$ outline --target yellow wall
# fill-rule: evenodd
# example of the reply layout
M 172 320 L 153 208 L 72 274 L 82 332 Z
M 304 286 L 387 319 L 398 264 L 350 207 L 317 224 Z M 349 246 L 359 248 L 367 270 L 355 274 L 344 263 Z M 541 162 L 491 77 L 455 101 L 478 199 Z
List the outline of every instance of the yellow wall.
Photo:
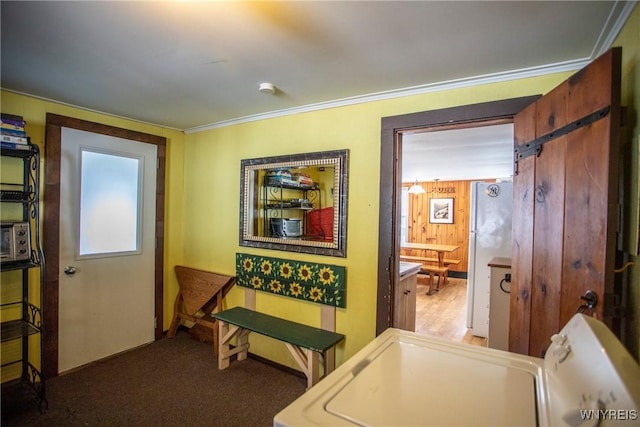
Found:
M 46 113 L 52 113 L 129 129 L 166 137 L 167 141 L 165 221 L 165 289 L 164 293 L 165 303 L 164 326 L 167 330 L 173 311 L 173 301 L 178 288 L 172 266 L 182 262 L 182 232 L 181 228 L 184 209 L 183 173 L 184 139 L 183 132 L 97 113 L 65 105 L 24 96 L 2 90 L 0 101 L 0 111 L 23 116 L 26 122 L 26 130 L 31 139 L 32 143 L 39 145 L 44 158 L 44 148 L 46 119 Z M 40 171 L 44 177 L 44 160 Z M 36 285 L 31 292 L 37 291 Z M 40 184 L 44 184 L 43 178 Z M 31 280 L 34 284 L 38 282 Z
M 629 109 L 626 119 L 627 125 L 623 128 L 622 135 L 623 165 L 625 169 L 625 189 L 630 192 L 625 195 L 625 215 L 626 219 L 625 228 L 626 238 L 638 232 L 631 229 L 638 227 L 638 198 L 640 182 L 638 158 L 640 154 L 640 7 L 636 6 L 625 26 L 614 43 L 614 46 L 622 46 L 622 88 L 621 104 Z M 628 261 L 636 263 L 622 273 L 625 281 L 626 307 L 626 325 L 625 344 L 637 360 L 640 360 L 640 256 L 630 256 Z M 632 242 L 627 241 L 626 245 L 627 251 Z
M 551 75 L 373 102 L 247 123 L 185 135 L 177 131 L 126 120 L 2 91 L 1 111 L 23 115 L 28 123 L 27 130 L 35 143 L 43 146 L 46 111 L 164 136 L 168 138 L 167 175 L 165 273 L 165 330 L 173 311 L 172 303 L 177 290 L 173 268 L 178 263 L 228 274 L 234 274 L 236 251 L 315 262 L 327 262 L 347 267 L 347 309 L 337 309 L 337 330 L 347 336 L 338 349 L 336 363 L 340 364 L 375 337 L 377 247 L 379 196 L 380 118 L 415 112 L 503 99 L 547 92 L 567 77 L 570 72 Z M 347 258 L 335 258 L 240 247 L 238 243 L 240 164 L 241 159 L 337 149 L 350 149 L 347 240 Z M 624 92 L 623 99 L 632 109 L 635 116 L 634 135 L 638 135 L 640 92 L 638 27 L 640 28 L 640 7 L 636 9 L 615 45 L 623 46 Z M 258 294 L 257 310 L 314 325 L 319 325 L 320 315 L 318 305 L 267 294 Z M 295 367 L 293 359 L 280 343 L 251 334 L 252 352 Z M 628 287 L 636 320 L 631 349 L 638 358 L 638 321 L 640 306 L 637 267 L 630 268 L 634 285 Z M 224 302 L 227 307 L 244 304 L 244 290 L 235 287 Z M 631 166 L 637 178 L 638 162 Z
M 185 260 L 195 267 L 210 268 L 229 274 L 234 273 L 236 251 L 315 262 L 327 262 L 347 266 L 347 308 L 337 311 L 337 330 L 347 337 L 336 353 L 338 365 L 375 337 L 377 274 L 377 247 L 379 198 L 380 126 L 382 117 L 528 95 L 546 92 L 566 78 L 569 72 L 553 75 L 375 102 L 259 121 L 185 135 L 185 187 L 189 208 L 185 213 Z M 238 245 L 239 190 L 241 159 L 337 149 L 350 149 L 347 239 L 347 258 L 331 258 L 301 254 L 245 248 Z M 258 294 L 257 310 L 310 324 L 317 324 L 320 318 L 319 309 L 311 303 L 303 303 L 272 295 Z M 295 366 L 291 357 L 280 343 L 252 335 L 250 339 L 253 352 L 291 366 Z M 228 295 L 226 306 L 244 305 L 243 289 L 237 288 Z

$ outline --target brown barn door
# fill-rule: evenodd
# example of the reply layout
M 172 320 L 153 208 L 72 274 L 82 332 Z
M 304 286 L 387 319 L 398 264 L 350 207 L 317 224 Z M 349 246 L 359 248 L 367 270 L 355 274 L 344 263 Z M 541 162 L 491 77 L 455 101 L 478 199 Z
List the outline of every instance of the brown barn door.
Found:
M 618 133 L 620 110 L 621 48 L 614 48 L 529 106 L 515 117 L 514 126 L 516 158 L 516 174 L 514 178 L 512 274 L 509 351 L 541 357 L 548 346 L 551 337 L 578 311 L 595 316 L 611 326 L 611 314 L 603 310 L 613 297 L 615 245 L 617 220 L 617 179 Z

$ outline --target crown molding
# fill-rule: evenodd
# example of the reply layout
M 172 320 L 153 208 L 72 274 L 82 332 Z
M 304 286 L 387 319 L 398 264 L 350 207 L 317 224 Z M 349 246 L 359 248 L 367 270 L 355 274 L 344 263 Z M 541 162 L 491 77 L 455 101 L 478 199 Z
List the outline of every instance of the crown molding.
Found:
M 256 114 L 185 129 L 185 134 L 196 133 L 219 128 L 268 119 L 303 113 L 364 103 L 416 95 L 454 89 L 540 76 L 555 73 L 578 70 L 589 64 L 592 60 L 590 57 L 576 60 L 541 66 L 458 79 L 398 89 L 351 97 L 297 107 Z
M 40 100 L 42 101 L 85 111 L 115 118 L 150 126 L 183 132 L 185 130 L 166 125 L 149 122 L 129 117 L 119 115 L 74 104 L 53 99 L 42 96 L 36 95 L 26 92 L 11 89 L 0 86 L 0 90 L 7 92 Z

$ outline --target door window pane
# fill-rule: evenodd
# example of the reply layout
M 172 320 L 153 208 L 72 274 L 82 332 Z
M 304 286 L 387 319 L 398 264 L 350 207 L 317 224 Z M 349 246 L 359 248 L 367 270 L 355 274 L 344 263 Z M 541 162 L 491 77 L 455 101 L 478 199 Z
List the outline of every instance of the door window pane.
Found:
M 139 250 L 140 177 L 141 159 L 83 150 L 81 157 L 79 256 L 88 255 L 109 254 L 135 251 Z

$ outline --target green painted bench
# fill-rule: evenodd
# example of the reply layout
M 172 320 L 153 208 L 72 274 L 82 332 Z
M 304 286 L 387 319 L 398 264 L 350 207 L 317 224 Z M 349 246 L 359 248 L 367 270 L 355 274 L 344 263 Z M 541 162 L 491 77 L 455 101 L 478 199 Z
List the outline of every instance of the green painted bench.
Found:
M 249 333 L 255 332 L 284 342 L 287 347 L 307 378 L 307 388 L 311 388 L 320 378 L 320 360 L 322 359 L 325 376 L 334 368 L 334 360 L 328 360 L 327 351 L 344 339 L 344 335 L 294 322 L 240 307 L 235 307 L 230 309 L 211 314 L 219 322 L 219 337 L 218 368 L 222 370 L 230 366 L 230 357 L 236 353 L 238 361 L 246 359 L 249 346 L 248 339 Z M 237 339 L 236 346 L 232 349 L 230 343 L 235 336 Z

